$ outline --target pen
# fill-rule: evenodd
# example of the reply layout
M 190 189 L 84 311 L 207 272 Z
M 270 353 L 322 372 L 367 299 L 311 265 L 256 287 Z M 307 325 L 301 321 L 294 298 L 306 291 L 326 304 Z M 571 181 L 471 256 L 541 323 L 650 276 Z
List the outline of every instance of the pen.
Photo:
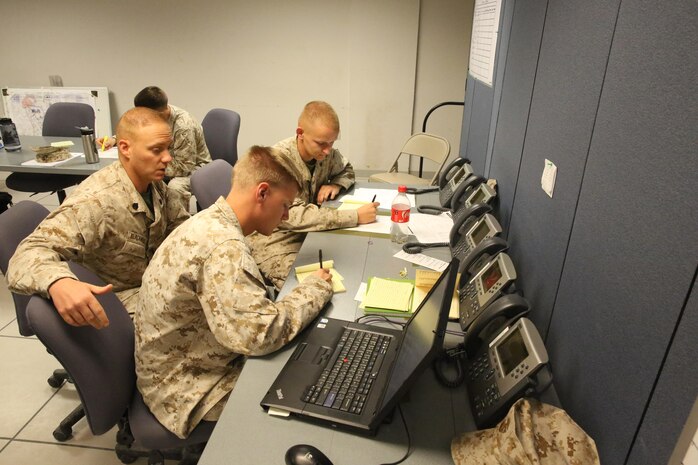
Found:
M 105 146 L 106 136 L 104 136 L 103 139 L 101 147 L 102 152 L 103 151 L 105 150 Z
M 324 268 L 323 267 L 322 260 L 322 251 L 323 250 L 319 249 L 319 259 L 320 269 Z
M 375 193 L 372 199 L 371 203 L 374 203 L 376 199 L 376 195 Z

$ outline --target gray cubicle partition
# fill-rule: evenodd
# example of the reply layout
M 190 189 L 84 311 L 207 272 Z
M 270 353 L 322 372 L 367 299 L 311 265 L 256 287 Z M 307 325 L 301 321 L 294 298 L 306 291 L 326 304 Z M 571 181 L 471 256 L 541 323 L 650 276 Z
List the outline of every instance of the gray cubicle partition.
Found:
M 547 2 L 516 2 L 497 121 L 476 112 L 475 101 L 465 111 L 470 113 L 461 147 L 473 147 L 480 142 L 471 128 L 489 126 L 484 132 L 496 131 L 487 175 L 498 179 L 501 185 L 500 211 L 505 213 L 511 255 L 519 273 L 517 284 L 533 304 L 532 319 L 545 336 L 555 375 L 555 385 L 563 407 L 596 439 L 603 465 L 666 463 L 698 392 L 698 373 L 693 364 L 698 350 L 695 279 L 698 258 L 698 215 L 696 133 L 696 61 L 698 12 L 694 2 L 600 1 L 551 0 Z M 541 191 L 540 180 L 546 157 L 559 167 L 553 199 Z

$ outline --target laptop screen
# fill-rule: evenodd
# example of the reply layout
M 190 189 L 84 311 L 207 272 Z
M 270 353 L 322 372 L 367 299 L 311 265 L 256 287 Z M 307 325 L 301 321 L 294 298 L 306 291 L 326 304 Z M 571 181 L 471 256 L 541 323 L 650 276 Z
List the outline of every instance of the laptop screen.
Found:
M 449 274 L 457 272 L 457 260 L 453 260 L 449 266 L 441 275 L 429 294 L 406 325 L 403 334 L 403 338 L 382 404 L 384 406 L 391 400 L 429 354 L 435 343 L 441 343 L 442 336 L 436 334 L 441 316 L 446 321 L 450 305 L 455 279 L 449 279 Z

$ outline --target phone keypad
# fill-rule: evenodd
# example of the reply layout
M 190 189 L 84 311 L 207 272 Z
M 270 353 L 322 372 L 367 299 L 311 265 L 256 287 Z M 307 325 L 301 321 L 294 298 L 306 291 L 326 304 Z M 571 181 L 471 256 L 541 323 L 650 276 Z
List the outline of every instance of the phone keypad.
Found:
M 470 251 L 470 248 L 468 243 L 466 239 L 462 238 L 455 246 L 452 252 L 452 257 L 456 257 L 460 258 Z
M 477 382 L 483 386 L 482 394 L 477 394 L 472 398 L 476 416 L 481 417 L 486 410 L 497 402 L 500 396 L 494 377 L 495 371 L 491 365 L 487 353 L 484 353 L 472 361 L 468 369 L 468 374 L 471 384 Z
M 446 205 L 450 200 L 453 194 L 453 190 L 449 181 L 439 192 L 439 197 L 441 205 L 445 207 Z
M 471 282 L 459 290 L 459 318 L 461 327 L 464 331 L 467 327 L 481 311 L 477 296 L 477 290 L 475 284 Z

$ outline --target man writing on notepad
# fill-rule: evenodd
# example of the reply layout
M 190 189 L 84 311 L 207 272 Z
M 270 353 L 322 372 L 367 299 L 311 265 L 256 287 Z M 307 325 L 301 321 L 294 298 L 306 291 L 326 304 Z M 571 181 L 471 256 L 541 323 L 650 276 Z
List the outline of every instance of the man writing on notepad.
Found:
M 301 188 L 289 211 L 289 217 L 268 237 L 253 233 L 248 239 L 254 257 L 263 275 L 278 289 L 282 288 L 307 232 L 350 227 L 375 222 L 378 203 L 371 203 L 354 210 L 338 210 L 318 207 L 325 201 L 333 199 L 343 190 L 349 189 L 355 182 L 355 174 L 351 164 L 333 145 L 338 138 L 340 129 L 338 117 L 333 108 L 326 102 L 312 101 L 306 105 L 299 118 L 295 136 L 278 142 L 275 146 L 294 168 L 294 175 Z
M 183 439 L 203 420 L 217 420 L 236 382 L 247 355 L 264 355 L 278 349 L 290 341 L 316 316 L 332 296 L 331 276 L 327 268 L 317 270 L 283 298 L 275 302 L 267 298 L 265 284 L 244 238 L 255 231 L 263 235 L 270 235 L 280 222 L 288 219 L 289 208 L 298 194 L 297 174 L 275 150 L 256 146 L 235 165 L 230 193 L 183 224 L 163 242 L 144 274 L 135 318 L 136 360 L 137 384 L 146 404 L 161 424 Z

